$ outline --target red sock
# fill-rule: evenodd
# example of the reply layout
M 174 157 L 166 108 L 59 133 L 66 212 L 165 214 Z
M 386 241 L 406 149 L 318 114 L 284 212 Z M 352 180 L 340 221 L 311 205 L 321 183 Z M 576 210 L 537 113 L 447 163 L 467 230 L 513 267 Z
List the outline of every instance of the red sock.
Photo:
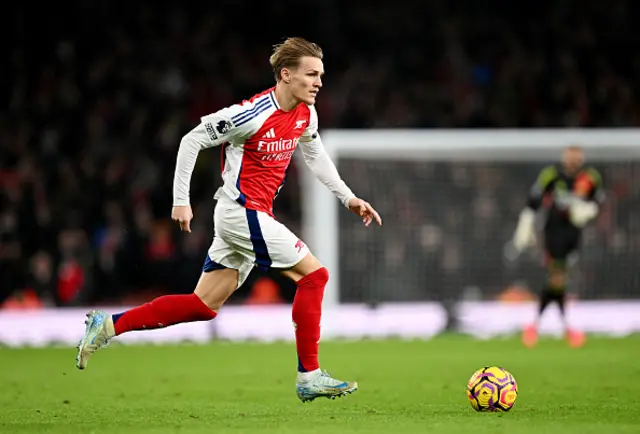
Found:
M 325 285 L 329 278 L 329 274 L 326 268 L 320 268 L 298 281 L 297 288 L 293 303 L 292 318 L 295 325 L 296 346 L 298 357 L 298 372 L 307 372 L 315 370 L 319 368 L 318 354 L 320 335 L 321 311 Z
M 204 304 L 196 294 L 192 293 L 187 295 L 169 295 L 159 297 L 149 302 L 120 314 L 113 315 L 114 326 L 116 335 L 135 330 L 153 329 L 165 327 L 179 323 L 210 320 L 216 317 L 217 313 Z

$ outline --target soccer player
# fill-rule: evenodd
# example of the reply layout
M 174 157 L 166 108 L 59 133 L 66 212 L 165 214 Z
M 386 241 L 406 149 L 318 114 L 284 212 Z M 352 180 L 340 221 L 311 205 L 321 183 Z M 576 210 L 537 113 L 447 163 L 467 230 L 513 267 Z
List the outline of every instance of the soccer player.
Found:
M 538 312 L 535 322 L 524 329 L 522 339 L 525 346 L 532 347 L 537 343 L 537 329 L 542 315 L 548 305 L 554 301 L 558 304 L 564 325 L 566 337 L 570 345 L 576 347 L 584 344 L 584 334 L 568 326 L 565 307 L 568 266 L 575 261 L 580 242 L 582 229 L 597 216 L 604 196 L 600 174 L 594 168 L 584 165 L 584 151 L 578 146 L 569 146 L 563 152 L 560 165 L 554 165 L 543 168 L 530 191 L 527 205 L 521 212 L 513 240 L 514 247 L 521 252 L 536 243 L 534 224 L 536 213 L 541 207 L 547 208 L 547 212 L 543 238 L 547 271 L 547 281 L 541 293 Z
M 84 370 L 91 355 L 114 337 L 130 331 L 153 329 L 187 322 L 212 320 L 230 295 L 243 283 L 254 266 L 264 269 L 277 269 L 298 284 L 292 309 L 298 359 L 296 391 L 298 397 L 304 402 L 320 397 L 335 398 L 355 391 L 358 383 L 338 380 L 321 370 L 318 359 L 322 298 L 330 274 L 303 242 L 273 216 L 273 203 L 285 180 L 286 171 L 296 148 L 300 146 L 307 166 L 324 185 L 328 187 L 347 208 L 359 216 L 367 227 L 374 221 L 381 225 L 381 218 L 369 203 L 355 196 L 342 179 L 323 146 L 318 130 L 318 119 L 314 104 L 323 81 L 323 53 L 320 46 L 295 36 L 274 47 L 270 60 L 276 79 L 275 86 L 247 100 L 202 117 L 200 124 L 182 138 L 178 152 L 174 178 L 172 219 L 178 223 L 182 231 L 191 232 L 190 180 L 199 151 L 221 145 L 223 154 L 223 185 L 214 196 L 217 201 L 214 212 L 215 232 L 213 241 L 204 262 L 202 274 L 193 294 L 163 296 L 125 312 L 109 315 L 101 311 L 89 311 L 84 337 L 78 347 L 77 367 Z

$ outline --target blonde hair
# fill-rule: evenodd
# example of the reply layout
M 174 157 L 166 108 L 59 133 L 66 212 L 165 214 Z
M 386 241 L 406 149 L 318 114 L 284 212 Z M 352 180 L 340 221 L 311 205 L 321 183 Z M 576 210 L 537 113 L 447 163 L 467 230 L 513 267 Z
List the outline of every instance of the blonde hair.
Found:
M 281 81 L 281 72 L 283 68 L 288 68 L 292 69 L 299 66 L 299 60 L 303 57 L 314 57 L 322 60 L 323 56 L 322 49 L 316 44 L 299 37 L 292 37 L 287 39 L 283 42 L 274 46 L 273 52 L 269 59 L 273 70 L 276 81 Z

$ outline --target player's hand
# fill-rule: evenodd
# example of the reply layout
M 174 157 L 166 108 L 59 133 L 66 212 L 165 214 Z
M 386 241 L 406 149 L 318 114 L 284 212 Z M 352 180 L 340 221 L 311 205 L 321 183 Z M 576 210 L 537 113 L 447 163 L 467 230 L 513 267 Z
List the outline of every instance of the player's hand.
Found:
M 576 199 L 570 206 L 569 210 L 569 214 L 570 220 L 575 227 L 579 228 L 583 228 L 588 223 L 596 217 L 598 213 L 598 207 L 596 203 L 589 201 L 585 201 L 580 199 Z
M 382 225 L 382 221 L 379 215 L 371 205 L 367 202 L 363 200 L 356 197 L 350 200 L 348 206 L 351 211 L 363 219 L 365 226 L 369 226 L 374 219 L 378 224 L 378 225 Z
M 190 222 L 193 218 L 192 207 L 187 205 L 188 206 L 174 206 L 172 209 L 171 218 L 178 223 L 181 230 L 186 232 L 191 233 Z
M 533 211 L 527 208 L 520 213 L 517 227 L 513 239 L 513 246 L 520 252 L 535 245 L 536 241 L 534 223 L 535 219 L 535 215 Z

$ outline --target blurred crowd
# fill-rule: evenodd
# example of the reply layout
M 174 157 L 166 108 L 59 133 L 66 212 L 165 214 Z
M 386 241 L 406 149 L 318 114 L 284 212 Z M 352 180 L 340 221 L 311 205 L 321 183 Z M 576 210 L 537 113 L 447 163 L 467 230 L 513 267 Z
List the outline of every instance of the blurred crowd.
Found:
M 274 2 L 237 2 L 221 0 L 196 6 L 183 3 L 161 5 L 148 2 L 66 2 L 64 12 L 55 4 L 42 4 L 35 15 L 27 5 L 13 2 L 4 12 L 9 44 L 3 65 L 0 110 L 0 303 L 12 294 L 36 294 L 40 304 L 57 305 L 130 302 L 153 293 L 191 291 L 212 236 L 212 195 L 220 183 L 218 150 L 202 152 L 191 183 L 195 218 L 192 234 L 183 237 L 169 221 L 174 161 L 180 137 L 198 123 L 199 117 L 257 93 L 274 82 L 268 63 L 271 46 L 286 36 L 301 35 L 318 42 L 325 50 L 326 77 L 317 107 L 322 128 L 634 127 L 640 123 L 640 58 L 634 55 L 640 39 L 634 25 L 640 4 L 630 0 L 517 3 L 500 1 L 356 2 L 289 0 Z M 300 231 L 298 168 L 294 167 L 285 189 L 276 202 L 277 217 L 295 231 Z M 453 204 L 440 211 L 452 222 L 468 211 Z M 467 191 L 480 213 L 492 207 Z M 369 177 L 353 179 L 354 189 L 366 191 Z M 252 279 L 234 300 L 248 299 Z M 292 287 L 280 282 L 285 300 L 290 298 Z

